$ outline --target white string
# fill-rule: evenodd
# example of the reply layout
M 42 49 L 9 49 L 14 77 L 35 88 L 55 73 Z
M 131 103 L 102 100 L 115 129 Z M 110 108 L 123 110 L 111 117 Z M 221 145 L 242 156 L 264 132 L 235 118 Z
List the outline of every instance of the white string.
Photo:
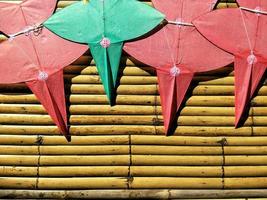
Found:
M 244 10 L 252 12 L 258 14 L 262 14 L 267 15 L 267 12 L 266 11 L 262 11 L 258 9 L 252 9 L 244 7 L 238 7 L 242 10 Z
M 178 21 L 168 21 L 169 24 L 172 24 L 182 26 L 190 26 L 194 27 L 195 26 L 191 23 L 189 23 Z
M 12 40 L 16 37 L 23 34 L 27 35 L 27 36 L 32 32 L 37 33 L 35 34 L 39 35 L 41 28 L 42 30 L 43 25 L 41 24 L 42 25 L 38 25 L 30 26 L 28 27 L 23 30 L 13 34 L 8 35 L 10 41 L 11 40 Z
M 171 47 L 170 43 L 169 38 L 167 35 L 165 28 L 164 26 L 163 30 L 164 34 L 164 37 L 167 43 L 169 53 L 171 57 L 173 64 L 174 67 L 176 64 L 174 56 L 172 50 L 171 52 Z
M 243 24 L 246 34 L 246 35 L 248 42 L 251 54 L 252 56 L 254 54 L 253 51 L 251 42 L 249 36 L 247 27 L 245 21 L 243 13 L 241 9 L 239 9 L 241 14 Z

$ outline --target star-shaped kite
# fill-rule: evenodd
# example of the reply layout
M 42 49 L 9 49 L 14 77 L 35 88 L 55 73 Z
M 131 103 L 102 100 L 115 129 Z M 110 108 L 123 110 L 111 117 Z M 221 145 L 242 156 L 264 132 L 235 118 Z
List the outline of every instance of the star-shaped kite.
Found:
M 173 126 L 174 120 L 192 80 L 195 73 L 211 70 L 221 67 L 233 62 L 233 57 L 229 54 L 218 48 L 203 37 L 196 29 L 192 23 L 193 19 L 202 15 L 212 10 L 216 3 L 214 0 L 203 0 L 199 1 L 193 0 L 152 0 L 155 7 L 165 14 L 168 24 L 152 36 L 143 39 L 139 41 L 125 43 L 124 50 L 138 60 L 155 68 L 157 72 L 162 107 L 163 109 L 164 123 L 166 134 L 168 134 Z
M 124 41 L 136 38 L 148 32 L 158 25 L 164 18 L 163 15 L 151 7 L 135 0 L 90 0 L 89 4 L 82 1 L 75 3 L 52 16 L 44 25 L 55 33 L 66 39 L 81 43 L 85 43 L 89 45 L 92 55 L 94 59 L 108 98 L 111 105 L 114 104 L 116 86 L 118 77 L 119 65 Z
M 73 43 L 62 39 L 45 28 L 42 24 L 53 12 L 56 6 L 57 0 L 25 0 L 18 4 L 10 3 L 0 3 L 0 30 L 10 38 L 0 44 L 0 84 L 9 84 L 25 82 L 40 101 L 62 133 L 68 139 L 70 139 L 67 123 L 67 119 L 64 89 L 63 68 L 71 63 L 85 52 L 88 48 L 87 46 Z
M 239 8 L 225 9 L 217 10 L 195 20 L 194 23 L 198 30 L 209 40 L 220 47 L 235 55 L 235 111 L 236 115 L 235 122 L 235 127 L 239 126 L 246 107 L 247 107 L 257 88 L 265 72 L 267 64 L 267 46 L 266 48 L 267 40 L 267 30 L 266 26 L 267 22 L 267 0 L 237 0 L 240 6 Z

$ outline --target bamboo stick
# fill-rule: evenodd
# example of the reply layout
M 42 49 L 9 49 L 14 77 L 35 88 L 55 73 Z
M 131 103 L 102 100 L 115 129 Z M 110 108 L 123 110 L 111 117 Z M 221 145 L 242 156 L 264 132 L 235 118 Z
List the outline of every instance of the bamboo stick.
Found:
M 61 155 L 57 156 L 41 156 L 40 161 L 40 165 L 45 166 L 64 166 L 69 165 L 76 166 L 80 166 L 84 165 L 89 166 L 101 166 L 99 165 L 106 166 L 128 166 L 130 163 L 130 155 L 118 155 L 106 156 L 108 155 L 102 156 L 70 156 Z
M 39 155 L 37 154 L 46 155 L 63 155 L 61 154 L 68 155 L 125 155 L 129 153 L 129 146 L 123 145 L 118 146 L 110 145 L 101 145 L 101 149 L 100 146 L 84 146 L 86 145 L 78 146 L 43 146 L 37 147 L 39 146 L 13 146 L 3 145 L 1 146 L 0 147 L 0 154 L 3 155 Z
M 89 188 L 96 189 L 98 188 L 103 189 L 126 189 L 127 187 L 127 179 L 125 178 L 110 178 L 104 177 L 106 178 L 39 178 L 38 188 L 41 189 L 91 189 Z
M 21 178 L 17 177 L 15 178 L 5 177 L 1 177 L 0 180 L 0 188 L 3 189 L 34 189 L 36 188 L 36 184 L 37 178 Z
M 217 166 L 222 165 L 222 156 L 172 156 L 166 155 L 162 156 L 156 155 L 132 155 L 132 165 L 135 166 L 149 166 L 153 165 L 154 166 L 166 166 L 164 165 L 171 166 L 183 166 L 187 165 L 194 166 Z
M 260 166 L 254 167 L 256 166 L 225 166 L 224 169 L 225 177 L 266 177 L 267 175 L 267 167 L 265 166 Z
M 238 188 L 238 189 L 242 188 L 243 189 L 247 189 L 245 188 L 252 189 L 256 188 L 258 189 L 263 188 L 267 188 L 267 178 L 263 177 L 258 177 L 254 178 L 250 177 L 244 177 L 240 178 L 225 178 L 224 181 L 225 185 L 225 189 L 230 189 L 228 188 L 234 189 Z
M 44 136 L 42 135 L 41 137 L 37 135 L 1 135 L 0 133 L 0 144 L 3 145 L 36 145 L 40 144 L 45 145 L 128 145 L 129 143 L 129 136 L 112 135 L 100 136 L 73 136 L 71 142 L 66 141 L 66 139 L 61 136 Z
M 158 177 L 135 177 L 130 184 L 130 188 L 133 189 L 151 189 L 155 188 L 160 189 L 166 188 L 173 189 L 222 189 L 222 182 L 221 178 L 178 178 L 170 177 L 166 178 Z
M 94 167 L 86 166 L 70 166 L 72 167 L 66 166 L 61 166 L 59 167 L 40 167 L 39 170 L 39 176 L 44 177 L 126 177 L 128 176 L 129 168 L 128 166 L 92 166 Z
M 161 135 L 153 136 L 155 135 L 131 135 L 131 139 L 128 135 L 120 135 L 86 136 L 72 136 L 72 141 L 68 142 L 61 136 L 55 136 L 43 135 L 40 143 L 40 137 L 37 135 L 4 135 L 0 134 L 0 145 L 35 145 L 39 144 L 46 145 L 102 145 L 128 145 L 130 140 L 132 145 L 163 145 L 170 146 L 168 145 L 177 146 L 221 146 L 222 139 L 226 139 L 227 143 L 227 146 L 267 146 L 267 137 L 262 136 L 258 137 L 236 137 L 230 136 L 224 137 L 220 136 L 216 137 L 198 136 L 176 136 L 168 137 Z
M 55 156 L 40 156 L 40 160 L 38 155 L 0 155 L 0 165 L 5 166 L 37 166 L 38 164 L 38 159 L 39 161 L 39 165 L 42 166 L 76 166 L 125 166 L 129 165 L 130 161 L 130 156 L 128 155 L 120 155 L 90 156 L 67 156 L 63 155 Z
M 164 127 L 160 126 L 151 126 L 129 125 L 92 125 L 84 126 L 70 126 L 70 133 L 74 136 L 79 136 L 102 135 L 141 135 L 139 134 L 148 135 L 165 135 Z M 225 127 L 189 126 L 180 126 L 175 131 L 174 135 L 179 136 L 217 136 L 252 136 L 250 135 L 259 136 L 267 136 L 267 127 L 253 127 L 253 134 L 251 127 L 244 127 L 237 129 L 233 127 Z M 59 132 L 56 126 L 30 126 L 4 125 L 0 125 L 0 134 L 12 134 L 16 135 L 20 134 L 33 135 L 39 134 L 40 135 L 53 135 L 60 136 Z
M 37 167 L 25 167 L 9 166 L 0 166 L 0 176 L 3 177 L 9 177 L 7 176 L 14 177 L 18 177 L 22 176 L 29 177 L 34 177 L 38 175 L 38 171 Z
M 204 166 L 199 167 L 197 166 L 150 166 L 131 166 L 130 172 L 132 177 L 156 177 L 154 176 L 163 177 L 221 177 L 222 175 L 222 170 L 220 166 L 214 166 L 210 167 Z
M 151 190 L 136 190 L 138 189 L 132 190 L 76 190 L 9 190 L 0 190 L 0 197 L 3 198 L 32 198 L 36 199 L 40 198 L 53 199 L 55 198 L 60 199 L 78 199 L 82 197 L 89 199 L 101 199 L 105 198 L 116 199 L 142 199 L 146 198 L 155 199 L 191 199 L 189 198 L 196 199 L 202 198 L 207 199 L 216 199 L 221 198 L 225 199 L 234 198 L 242 198 L 250 200 L 256 198 L 259 200 L 263 200 L 259 197 L 266 197 L 267 191 L 263 189 L 257 190 L 253 189 L 247 190 L 248 189 L 238 190 L 198 190 L 187 190 L 157 189 L 153 189 L 153 193 Z

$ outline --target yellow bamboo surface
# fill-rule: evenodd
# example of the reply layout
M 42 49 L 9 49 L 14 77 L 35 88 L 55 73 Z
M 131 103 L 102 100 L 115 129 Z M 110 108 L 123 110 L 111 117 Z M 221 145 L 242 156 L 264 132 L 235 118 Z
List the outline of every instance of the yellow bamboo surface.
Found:
M 138 62 L 124 54 L 122 58 L 120 82 L 117 93 L 116 106 L 110 107 L 106 97 L 92 57 L 87 53 L 66 68 L 64 73 L 66 98 L 72 142 L 68 143 L 58 130 L 40 103 L 24 84 L 6 85 L 0 85 L 0 198 L 65 199 L 87 198 L 92 199 L 104 198 L 113 199 L 140 199 L 144 198 L 159 199 L 237 199 L 244 200 L 257 198 L 259 200 L 267 198 L 267 84 L 262 84 L 252 101 L 248 116 L 242 128 L 234 129 L 234 77 L 233 66 L 226 66 L 211 72 L 197 74 L 191 85 L 177 121 L 178 127 L 172 136 L 166 137 L 164 133 L 162 112 L 158 90 L 157 78 L 153 69 Z M 236 3 L 231 0 L 218 3 L 217 8 L 236 7 Z M 77 1 L 59 0 L 58 5 L 59 10 Z M 20 2 L 11 0 L 2 2 Z M 151 5 L 149 0 L 144 3 Z M 0 40 L 6 40 L 1 35 Z

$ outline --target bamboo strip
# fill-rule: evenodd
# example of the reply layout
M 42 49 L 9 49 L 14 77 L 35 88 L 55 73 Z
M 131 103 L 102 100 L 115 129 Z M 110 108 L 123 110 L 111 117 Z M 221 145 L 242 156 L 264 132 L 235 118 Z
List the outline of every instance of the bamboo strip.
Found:
M 37 178 L 20 178 L 18 177 L 14 178 L 6 177 L 1 177 L 0 180 L 0 188 L 3 189 L 36 189 L 36 186 Z
M 222 161 L 222 156 L 172 156 L 166 155 L 162 156 L 156 155 L 132 155 L 132 165 L 135 166 L 166 166 L 164 165 L 171 166 L 183 166 L 187 165 L 194 166 L 217 166 L 222 165 L 223 159 Z
M 74 166 L 128 166 L 130 162 L 130 156 L 128 155 L 113 155 L 107 156 L 109 155 L 101 156 L 70 156 L 61 155 L 57 156 L 41 156 L 39 162 L 40 166 Z M 0 155 L 0 165 L 5 166 L 37 166 L 38 164 L 38 160 L 39 156 L 35 155 L 36 156 L 30 155 Z
M 47 166 L 56 166 L 54 165 L 61 166 L 69 165 L 76 166 L 85 165 L 90 166 L 88 165 L 97 166 L 101 166 L 99 165 L 106 166 L 128 166 L 130 163 L 130 155 L 118 155 L 106 156 L 108 155 L 102 156 L 66 156 L 61 155 L 59 156 L 41 156 L 40 161 L 40 165 Z
M 242 178 L 226 178 L 224 179 L 225 189 L 245 189 L 255 189 L 255 188 L 259 189 L 263 188 L 267 188 L 267 178 L 265 177 L 254 177 L 256 178 L 248 177 L 244 177 Z
M 95 189 L 99 188 L 104 189 L 127 189 L 127 179 L 125 178 L 110 178 L 104 177 L 106 178 L 39 178 L 38 188 L 41 189 L 91 189 Z
M 114 135 L 100 136 L 73 136 L 71 142 L 66 141 L 65 137 L 59 136 L 48 136 L 28 135 L 30 136 L 24 135 L 1 135 L 0 133 L 0 144 L 3 145 L 35 145 L 39 144 L 46 145 L 128 145 L 129 143 L 129 137 L 127 136 L 118 136 Z
M 129 168 L 128 166 L 94 166 L 92 167 L 88 166 L 84 166 L 70 167 L 63 166 L 59 167 L 40 167 L 39 170 L 39 176 L 44 177 L 126 177 L 128 176 Z
M 114 106 L 104 105 L 71 105 L 69 108 L 70 114 L 75 115 L 85 115 L 83 114 L 92 115 L 151 115 L 155 114 L 160 115 L 162 114 L 161 106 L 156 107 L 151 105 L 118 105 Z M 234 116 L 234 107 L 208 107 L 189 106 L 182 108 L 180 116 Z M 44 109 L 42 105 L 24 104 L 0 104 L 0 113 L 15 114 L 45 114 L 47 113 Z M 249 114 L 252 115 L 252 108 L 253 110 L 253 116 L 263 116 L 267 115 L 267 107 L 251 107 Z
M 222 149 L 219 145 L 219 147 L 214 147 L 208 146 L 209 147 L 189 146 L 169 146 L 149 145 L 141 145 L 143 146 L 137 145 L 131 145 L 131 153 L 134 155 L 221 155 L 222 153 Z
M 228 137 L 214 137 L 200 136 L 202 137 L 194 136 L 196 137 L 188 136 L 176 136 L 168 137 L 159 135 L 155 136 L 151 135 L 131 135 L 131 145 L 157 145 L 190 146 L 221 146 L 220 142 L 225 138 L 227 142 L 227 146 L 267 146 L 267 137 L 262 136 L 260 137 Z M 61 136 L 53 136 L 45 135 L 41 136 L 41 140 L 37 135 L 0 135 L 0 145 L 35 145 L 39 144 L 46 145 L 102 145 L 129 145 L 129 135 L 114 135 L 92 136 L 94 135 L 86 136 L 72 136 L 72 141 L 68 142 Z
M 211 137 L 204 136 L 200 137 L 180 136 L 176 136 L 168 137 L 157 135 L 159 136 L 143 135 L 132 135 L 131 138 L 131 144 L 134 145 L 186 145 L 190 146 L 194 145 L 201 146 L 218 146 L 222 144 L 220 143 L 224 138 L 227 142 L 227 146 L 266 146 L 267 144 L 267 138 L 265 137 Z
M 252 166 L 225 166 L 224 169 L 224 173 L 225 177 L 266 177 L 267 175 L 267 167 L 265 166 L 256 166 L 258 167 Z
M 154 176 L 163 177 L 222 177 L 222 170 L 220 166 L 213 166 L 211 167 L 203 166 L 200 167 L 196 166 L 149 166 L 131 166 L 130 172 L 132 177 L 156 177 Z
M 127 155 L 129 152 L 129 146 L 123 145 L 118 146 L 110 145 L 101 145 L 100 149 L 99 146 L 84 146 L 86 145 L 78 146 L 43 146 L 37 147 L 39 146 L 13 146 L 3 145 L 1 146 L 0 147 L 0 154 L 3 155 L 39 155 L 37 154 L 46 155 Z
M 89 188 L 95 189 L 99 188 L 104 189 L 126 189 L 127 187 L 127 179 L 123 178 L 108 178 L 104 177 L 106 178 L 39 178 L 38 181 L 38 189 L 91 189 Z M 17 178 L 4 177 L 0 178 L 0 188 L 3 189 L 35 189 L 37 181 L 36 178 Z
M 105 198 L 116 199 L 170 199 L 197 199 L 201 198 L 208 199 L 216 199 L 221 198 L 225 199 L 234 198 L 244 198 L 249 200 L 256 198 L 259 200 L 260 197 L 267 197 L 267 191 L 263 189 L 257 190 L 253 189 L 247 190 L 246 189 L 240 190 L 193 190 L 180 190 L 164 189 L 160 190 L 154 188 L 152 193 L 151 190 L 114 190 L 89 190 L 0 190 L 0 198 L 22 198 L 45 199 L 78 199 L 82 197 L 88 199 L 101 199 Z
M 39 155 L 37 154 L 45 155 L 127 155 L 129 152 L 129 146 L 124 145 L 116 146 L 111 145 L 91 146 L 80 145 L 78 146 L 70 145 L 72 146 L 40 146 L 42 147 L 34 146 L 12 146 L 2 145 L 0 148 L 0 155 Z M 151 145 L 141 146 L 131 145 L 131 151 L 133 155 L 196 155 L 220 155 L 223 153 L 221 147 L 201 146 L 167 146 Z M 224 149 L 224 155 L 267 155 L 267 146 L 237 146 L 233 147 L 225 146 Z
M 0 176 L 3 177 L 9 176 L 12 177 L 18 177 L 22 176 L 29 177 L 34 177 L 38 175 L 38 171 L 37 167 L 25 167 L 9 166 L 0 166 Z
M 70 126 L 70 132 L 73 136 L 110 135 L 141 135 L 165 135 L 164 127 L 160 126 L 151 126 L 129 125 L 94 125 L 88 126 L 83 125 L 83 126 Z M 249 136 L 254 135 L 255 136 L 267 136 L 267 127 L 253 127 L 253 135 L 252 133 L 252 127 L 244 127 L 237 129 L 233 127 L 225 127 L 189 126 L 179 126 L 179 128 L 175 131 L 174 135 L 179 136 L 206 136 L 210 137 L 217 136 Z M 30 126 L 4 125 L 0 125 L 0 133 L 5 135 L 10 134 L 16 135 L 20 134 L 33 135 L 39 134 L 40 135 L 55 135 L 60 136 L 59 132 L 56 126 Z
M 222 172 L 221 167 L 217 166 L 210 167 L 186 166 L 132 166 L 130 172 L 131 170 L 131 176 L 138 177 L 154 177 L 156 176 L 165 177 L 222 177 Z M 43 177 L 90 177 L 88 176 L 97 177 L 110 177 L 127 176 L 129 167 L 125 166 L 93 166 L 95 167 L 86 166 L 68 167 L 63 166 L 59 167 L 39 167 L 39 176 Z M 257 166 L 257 170 L 255 170 L 255 166 L 225 166 L 224 169 L 225 177 L 262 177 L 266 176 L 267 172 L 267 166 Z M 33 176 L 37 176 L 37 167 L 22 167 L 0 166 L 0 176 L 15 176 L 17 177 L 22 176 L 29 177 Z
M 155 189 L 153 188 L 162 189 L 168 188 L 171 189 L 222 189 L 222 182 L 221 178 L 183 178 L 163 177 L 135 177 L 130 184 L 130 188 L 133 189 Z

